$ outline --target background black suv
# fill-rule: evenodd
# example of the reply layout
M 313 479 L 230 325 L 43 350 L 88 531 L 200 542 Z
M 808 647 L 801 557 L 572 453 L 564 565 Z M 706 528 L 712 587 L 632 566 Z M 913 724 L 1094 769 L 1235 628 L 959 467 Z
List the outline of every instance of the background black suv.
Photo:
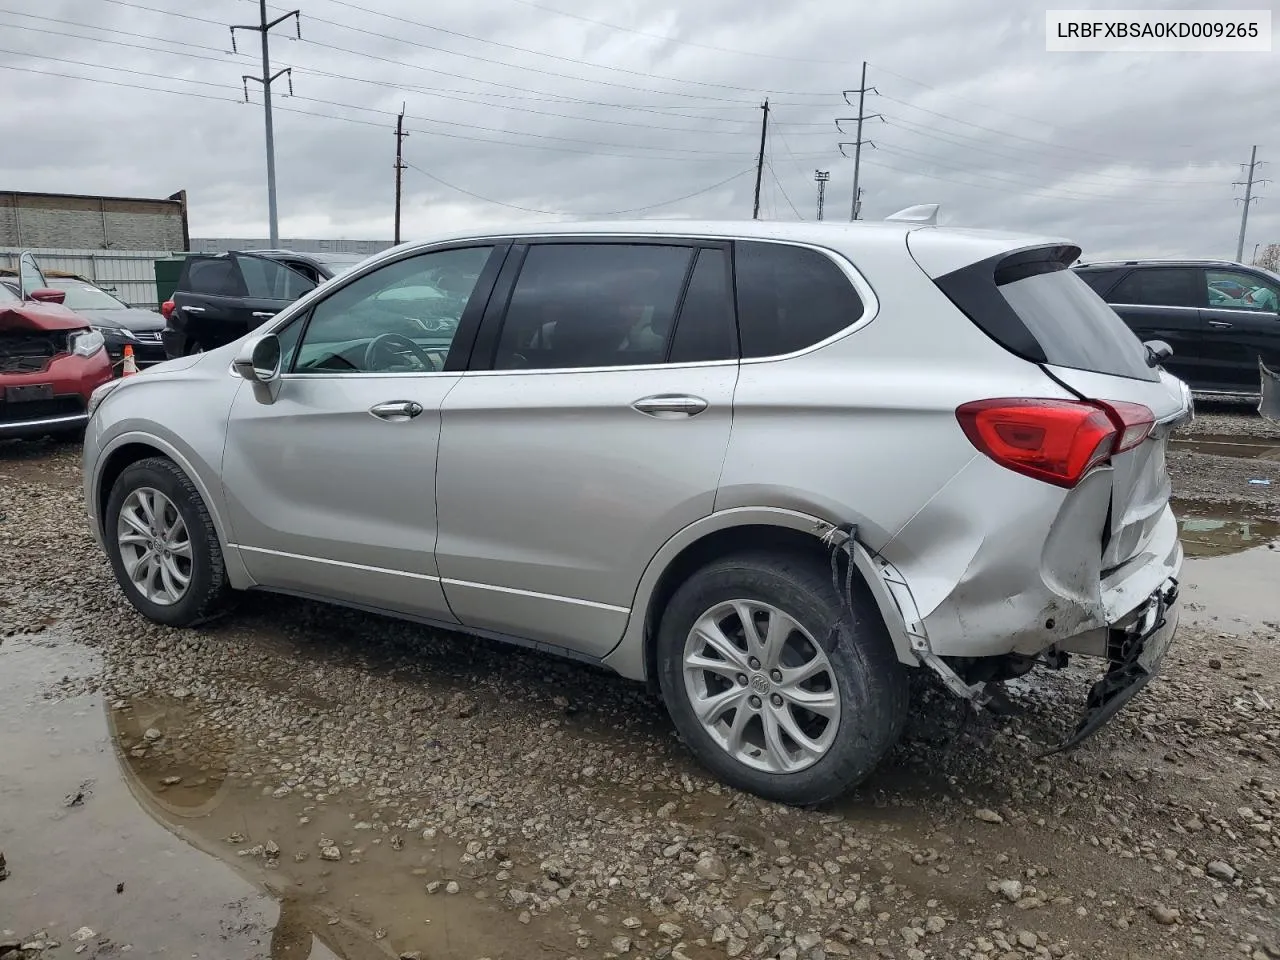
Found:
M 1075 270 L 1119 315 L 1142 340 L 1165 340 L 1175 353 L 1163 366 L 1199 393 L 1256 396 L 1260 390 L 1259 358 L 1272 370 L 1280 367 L 1280 277 L 1263 269 L 1226 261 L 1131 260 L 1076 265 Z
M 355 266 L 365 258 L 351 255 L 309 254 L 272 250 L 187 256 L 173 295 L 162 307 L 167 323 L 162 337 L 168 359 L 215 348 L 239 339 L 320 283 Z

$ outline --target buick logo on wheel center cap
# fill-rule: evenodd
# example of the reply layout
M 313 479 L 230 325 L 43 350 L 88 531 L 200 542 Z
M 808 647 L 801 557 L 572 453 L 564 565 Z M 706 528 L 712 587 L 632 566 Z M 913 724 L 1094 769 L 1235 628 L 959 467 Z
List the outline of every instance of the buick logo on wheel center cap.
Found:
M 750 684 L 753 690 L 759 694 L 764 694 L 768 692 L 770 688 L 770 684 L 768 678 L 762 674 L 755 674 L 751 679 Z

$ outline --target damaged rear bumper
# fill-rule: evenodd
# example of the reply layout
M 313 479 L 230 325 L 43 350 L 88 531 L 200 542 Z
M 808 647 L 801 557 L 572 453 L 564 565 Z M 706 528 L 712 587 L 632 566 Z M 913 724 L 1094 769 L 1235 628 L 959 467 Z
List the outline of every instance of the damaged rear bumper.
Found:
M 1072 735 L 1060 745 L 1044 754 L 1046 756 L 1074 749 L 1100 729 L 1159 673 L 1164 659 L 1174 640 L 1180 616 L 1179 585 L 1172 577 L 1149 597 L 1127 625 L 1109 630 L 1107 652 L 1109 664 L 1107 671 L 1091 688 L 1086 699 L 1085 709 Z

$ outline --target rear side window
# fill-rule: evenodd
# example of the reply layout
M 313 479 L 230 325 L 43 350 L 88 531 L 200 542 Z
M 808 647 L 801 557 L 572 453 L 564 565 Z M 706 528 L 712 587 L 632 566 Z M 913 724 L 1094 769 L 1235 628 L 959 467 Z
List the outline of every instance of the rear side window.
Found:
M 1038 342 L 1047 364 L 1139 379 L 1157 379 L 1157 374 L 1147 365 L 1145 348 L 1118 316 L 1079 276 L 1066 268 L 1023 277 L 999 285 L 999 293 Z
M 1107 292 L 1114 284 L 1117 274 L 1117 270 L 1081 270 L 1076 273 L 1086 283 L 1099 295 L 1111 302 L 1111 298 L 1107 297 Z
M 1205 307 L 1207 300 L 1206 289 L 1202 271 L 1195 268 L 1162 267 L 1135 269 L 1119 283 L 1108 300 L 1114 304 L 1187 307 Z
M 316 283 L 282 263 L 262 257 L 248 256 L 238 256 L 236 260 L 247 288 L 247 295 L 252 298 L 291 301 L 296 299 L 315 287 Z
M 233 261 L 229 258 L 197 260 L 189 263 L 186 287 L 191 293 L 220 296 L 243 296 L 244 291 L 239 273 Z
M 853 324 L 863 315 L 864 305 L 846 276 L 828 256 L 815 250 L 783 244 L 744 241 L 735 244 L 735 279 L 740 340 L 743 358 L 776 356 L 798 351 L 820 342 Z
M 735 328 L 732 295 L 729 279 L 729 259 L 725 250 L 704 248 L 700 252 L 681 307 L 668 359 L 673 363 L 706 362 L 736 358 L 738 354 L 737 335 Z
M 693 247 L 639 244 L 599 244 L 549 243 L 533 245 L 529 250 L 511 296 L 500 335 L 494 365 L 496 369 L 545 369 L 630 366 L 664 363 L 666 359 L 676 311 L 695 251 Z

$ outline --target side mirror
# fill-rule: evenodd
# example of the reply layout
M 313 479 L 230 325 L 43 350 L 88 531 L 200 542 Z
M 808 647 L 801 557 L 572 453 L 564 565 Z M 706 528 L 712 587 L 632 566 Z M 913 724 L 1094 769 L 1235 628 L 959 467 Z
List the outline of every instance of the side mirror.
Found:
M 63 304 L 66 296 L 65 291 L 52 288 L 39 288 L 29 291 L 28 295 L 31 300 L 44 303 Z
M 1149 367 L 1155 368 L 1161 365 L 1173 356 L 1174 350 L 1167 342 L 1158 340 L 1143 342 L 1146 349 L 1146 361 Z
M 238 374 L 244 379 L 260 383 L 269 383 L 279 379 L 282 356 L 280 341 L 274 334 L 267 334 L 260 337 L 250 339 L 243 344 L 233 363 Z

